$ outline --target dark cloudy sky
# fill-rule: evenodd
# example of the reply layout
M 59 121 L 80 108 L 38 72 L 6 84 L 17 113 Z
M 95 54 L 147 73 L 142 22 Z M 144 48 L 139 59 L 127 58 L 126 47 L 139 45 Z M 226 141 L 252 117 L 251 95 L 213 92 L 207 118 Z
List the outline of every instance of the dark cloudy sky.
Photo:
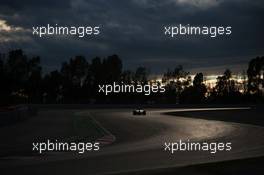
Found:
M 250 59 L 256 56 L 264 55 L 264 46 L 263 42 L 264 36 L 264 0 L 56 0 L 47 0 L 43 1 L 29 0 L 0 0 L 0 51 L 3 52 L 9 49 L 20 48 L 24 49 L 27 54 L 36 55 L 40 55 L 45 70 L 51 70 L 57 68 L 61 62 L 67 60 L 76 55 L 84 55 L 89 59 L 98 56 L 104 57 L 113 54 L 118 54 L 122 59 L 124 63 L 124 67 L 131 69 L 142 65 L 146 66 L 155 74 L 177 65 L 181 64 L 188 70 L 192 72 L 201 71 L 213 73 L 218 73 L 223 72 L 225 68 L 229 68 L 235 72 L 242 71 Z M 84 26 L 84 25 L 99 25 L 102 27 L 100 36 L 91 38 L 65 37 L 59 37 L 39 38 L 32 35 L 32 26 L 49 24 Z M 176 25 L 181 23 L 197 26 L 232 26 L 232 35 L 215 38 L 205 37 L 182 37 L 169 39 L 163 35 L 163 25 Z

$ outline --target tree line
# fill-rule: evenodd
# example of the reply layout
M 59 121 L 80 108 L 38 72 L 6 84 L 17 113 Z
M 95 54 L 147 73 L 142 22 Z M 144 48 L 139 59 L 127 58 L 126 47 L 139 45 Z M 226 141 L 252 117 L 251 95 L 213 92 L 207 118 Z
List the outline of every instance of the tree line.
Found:
M 243 92 L 237 87 L 242 85 L 232 78 L 232 72 L 228 69 L 224 72 L 222 76 L 217 77 L 216 85 L 212 88 L 206 87 L 203 73 L 197 73 L 192 80 L 189 72 L 185 71 L 181 65 L 176 66 L 173 70 L 168 69 L 162 76 L 162 82 L 150 81 L 150 72 L 144 67 L 138 67 L 135 71 L 127 70 L 123 70 L 123 64 L 118 55 L 112 55 L 105 58 L 95 57 L 89 63 L 84 56 L 76 56 L 68 61 L 63 63 L 59 69 L 43 74 L 39 56 L 29 57 L 21 49 L 9 51 L 7 54 L 0 54 L 0 79 L 1 83 L 0 90 L 0 105 L 24 103 L 105 103 L 109 104 L 116 103 L 128 104 L 137 103 L 161 103 L 165 104 L 186 103 L 228 103 L 255 102 L 263 102 L 264 72 L 264 57 L 258 57 L 250 60 L 243 84 Z M 98 93 L 98 85 L 103 84 L 110 84 L 114 82 L 128 84 L 149 84 L 154 83 L 159 85 L 164 84 L 166 89 L 165 93 L 157 93 L 146 96 L 143 94 L 133 94 L 129 93 L 121 94 L 112 94 L 108 96 Z

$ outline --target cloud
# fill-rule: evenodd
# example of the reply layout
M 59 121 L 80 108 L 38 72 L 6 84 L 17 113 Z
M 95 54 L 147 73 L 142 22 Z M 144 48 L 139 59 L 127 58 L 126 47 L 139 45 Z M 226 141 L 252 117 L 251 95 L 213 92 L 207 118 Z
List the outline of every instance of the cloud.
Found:
M 8 25 L 6 21 L 5 20 L 1 20 L 0 18 L 0 31 L 3 32 L 16 32 L 25 30 L 21 27 L 17 27 Z
M 217 6 L 223 1 L 221 0 L 173 0 L 175 3 L 180 4 L 189 5 L 201 8 L 208 8 Z
M 194 7 L 202 9 L 206 9 L 212 7 L 218 6 L 220 3 L 224 1 L 225 0 L 165 0 L 161 1 L 155 0 L 134 0 L 134 4 L 135 3 L 144 7 L 155 7 L 169 5 L 182 6 L 189 7 Z
M 8 24 L 7 25 L 7 21 L 0 19 L 0 43 L 13 42 L 27 41 L 30 40 L 30 37 L 29 37 L 24 34 L 29 32 L 29 30 L 28 30 L 18 26 L 12 26 Z
M 190 68 L 198 68 L 204 66 L 226 65 L 230 60 L 221 58 L 228 57 L 233 59 L 235 55 L 236 64 L 245 63 L 245 57 L 250 60 L 252 55 L 257 55 L 264 54 L 263 40 L 264 36 L 263 30 L 264 26 L 263 21 L 264 16 L 263 11 L 264 4 L 263 0 L 170 0 L 134 0 L 130 1 L 118 0 L 53 0 L 39 1 L 31 0 L 25 1 L 17 0 L 9 1 L 5 0 L 0 3 L 0 28 L 2 28 L 2 32 L 0 32 L 0 39 L 7 45 L 11 43 L 12 48 L 21 48 L 30 53 L 42 56 L 42 62 L 45 66 L 50 67 L 59 66 L 62 61 L 66 60 L 75 55 L 83 54 L 89 58 L 96 56 L 106 56 L 112 54 L 118 54 L 123 60 L 128 68 L 133 68 L 142 64 L 151 67 L 151 69 L 158 72 L 162 69 L 179 64 L 183 64 Z M 49 24 L 64 25 L 100 25 L 102 28 L 101 35 L 95 38 L 58 37 L 41 38 L 33 37 L 29 31 L 34 26 L 45 25 Z M 228 37 L 211 38 L 195 36 L 196 37 L 182 37 L 171 39 L 163 35 L 163 25 L 175 25 L 180 23 L 184 25 L 188 24 L 196 26 L 211 26 L 228 25 L 232 26 L 232 35 Z

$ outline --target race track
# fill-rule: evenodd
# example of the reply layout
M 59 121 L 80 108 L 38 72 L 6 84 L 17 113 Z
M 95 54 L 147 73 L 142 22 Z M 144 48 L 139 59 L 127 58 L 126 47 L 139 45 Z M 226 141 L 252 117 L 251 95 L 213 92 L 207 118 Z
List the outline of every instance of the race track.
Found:
M 153 110 L 147 110 L 147 116 L 133 116 L 130 109 L 123 109 L 119 110 L 115 109 L 106 109 L 104 110 L 77 110 L 72 113 L 84 115 L 90 115 L 117 138 L 111 145 L 103 146 L 99 152 L 90 152 L 82 155 L 58 153 L 60 154 L 50 154 L 46 156 L 16 157 L 1 159 L 0 164 L 0 169 L 7 174 L 17 173 L 24 174 L 62 174 L 73 174 L 77 172 L 80 174 L 101 174 L 131 172 L 152 169 L 175 167 L 205 163 L 264 156 L 264 128 L 259 126 L 252 125 L 210 120 L 187 118 L 179 116 L 172 116 L 163 114 L 167 112 L 176 111 L 171 109 Z M 223 151 L 213 154 L 206 151 L 178 151 L 172 154 L 164 150 L 164 142 L 176 142 L 179 140 L 189 140 L 197 142 L 232 142 L 232 151 Z M 176 109 L 182 111 L 190 110 L 194 111 L 205 110 L 250 110 L 247 108 L 202 108 L 198 109 Z M 60 110 L 62 115 L 66 111 Z

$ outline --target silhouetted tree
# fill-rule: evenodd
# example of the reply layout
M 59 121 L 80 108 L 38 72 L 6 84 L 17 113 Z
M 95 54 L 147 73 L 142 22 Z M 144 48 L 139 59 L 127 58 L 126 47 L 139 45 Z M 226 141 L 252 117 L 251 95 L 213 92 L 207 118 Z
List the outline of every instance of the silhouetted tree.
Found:
M 137 84 L 147 84 L 148 76 L 147 69 L 144 67 L 138 67 L 136 70 L 134 78 L 134 82 Z
M 4 64 L 4 55 L 2 54 L 0 54 L 0 80 L 1 84 L 0 89 L 0 95 L 1 97 L 0 102 L 0 106 L 5 104 L 3 103 L 6 101 L 7 101 L 8 96 L 6 92 L 7 91 L 6 87 L 7 88 L 5 77 Z
M 41 99 L 41 94 L 40 90 L 41 88 L 42 72 L 41 74 L 42 69 L 40 65 L 40 57 L 33 57 L 32 59 L 28 60 L 28 82 L 26 87 L 26 91 L 24 91 L 28 94 L 29 102 L 33 103 L 34 102 L 39 102 Z
M 238 89 L 238 82 L 232 78 L 232 73 L 228 68 L 223 75 L 218 77 L 216 85 L 211 92 L 207 94 L 207 88 L 203 82 L 204 78 L 202 73 L 198 73 L 194 78 L 192 85 L 189 73 L 185 71 L 181 65 L 164 73 L 162 81 L 165 85 L 166 90 L 165 94 L 152 94 L 148 96 L 144 96 L 144 94 L 133 94 L 129 93 L 123 94 L 111 94 L 107 96 L 98 92 L 99 88 L 98 85 L 112 84 L 113 82 L 138 85 L 139 84 L 144 85 L 150 83 L 161 85 L 157 82 L 148 82 L 149 71 L 144 67 L 139 67 L 134 71 L 122 71 L 122 60 L 116 55 L 109 56 L 103 59 L 99 57 L 92 59 L 90 63 L 86 60 L 84 56 L 77 56 L 62 64 L 60 70 L 56 70 L 48 73 L 42 78 L 42 69 L 40 65 L 40 56 L 31 57 L 27 56 L 21 49 L 11 51 L 6 55 L 0 53 L 0 79 L 1 83 L 0 90 L 0 105 L 5 105 L 11 103 L 27 103 L 25 102 L 36 103 L 40 102 L 47 103 L 89 103 L 91 100 L 99 103 L 125 103 L 143 103 L 156 101 L 166 103 L 202 103 L 207 100 L 210 102 L 228 102 L 230 103 L 243 101 L 241 97 L 242 95 Z M 258 57 L 249 61 L 249 66 L 247 71 L 248 79 L 247 90 L 248 94 L 243 96 L 248 99 L 258 97 L 263 98 L 264 76 L 264 57 Z
M 116 55 L 112 55 L 103 60 L 103 69 L 104 67 L 103 74 L 104 72 L 103 76 L 104 76 L 107 83 L 119 82 L 121 77 L 122 69 L 122 62 L 118 56 Z
M 89 65 L 84 56 L 77 56 L 71 59 L 70 59 L 69 63 L 65 62 L 62 65 L 61 72 L 63 79 L 63 89 L 65 97 L 69 99 L 73 102 L 79 103 L 83 96 L 87 96 L 84 94 L 86 93 L 83 87 L 88 71 Z
M 189 76 L 189 72 L 184 71 L 183 67 L 184 66 L 180 65 L 176 67 L 175 68 L 173 71 L 169 70 L 163 75 L 162 82 L 166 84 L 166 94 L 167 98 L 170 98 L 169 102 L 174 102 L 179 103 L 179 99 L 180 95 L 185 88 L 189 86 L 191 81 L 191 77 Z
M 248 79 L 248 92 L 251 94 L 263 95 L 264 81 L 264 57 L 256 57 L 258 58 L 253 59 L 249 62 L 249 66 L 247 71 Z
M 182 93 L 181 92 L 180 101 L 183 103 L 201 103 L 205 101 L 205 95 L 207 91 L 207 89 L 204 83 L 203 82 L 203 75 L 202 73 L 198 73 L 194 78 L 193 83 L 193 85 L 188 87 L 184 89 Z
M 63 101 L 63 99 L 59 99 L 59 97 L 63 98 L 63 89 L 62 91 L 63 83 L 63 77 L 60 72 L 56 71 L 53 71 L 48 74 L 45 75 L 42 82 L 42 97 L 43 103 L 55 103 L 59 100 Z
M 2 79 L 3 83 L 6 87 L 1 90 L 5 95 L 5 103 L 22 102 L 22 103 L 31 102 L 37 100 L 33 97 L 39 97 L 41 77 L 40 57 L 29 58 L 24 54 L 22 50 L 18 50 L 13 50 L 8 53 L 8 56 L 4 62 L 1 58 Z
M 214 98 L 219 101 L 222 102 L 229 102 L 229 103 L 233 102 L 237 102 L 241 99 L 241 95 L 242 95 L 239 91 L 237 87 L 237 83 L 235 80 L 231 79 L 232 75 L 232 73 L 228 68 L 224 73 L 224 75 L 217 78 L 217 82 L 213 92 L 212 95 L 214 95 Z
M 122 72 L 121 77 L 121 81 L 126 84 L 132 84 L 132 83 L 135 78 L 135 73 L 129 70 L 126 70 Z

